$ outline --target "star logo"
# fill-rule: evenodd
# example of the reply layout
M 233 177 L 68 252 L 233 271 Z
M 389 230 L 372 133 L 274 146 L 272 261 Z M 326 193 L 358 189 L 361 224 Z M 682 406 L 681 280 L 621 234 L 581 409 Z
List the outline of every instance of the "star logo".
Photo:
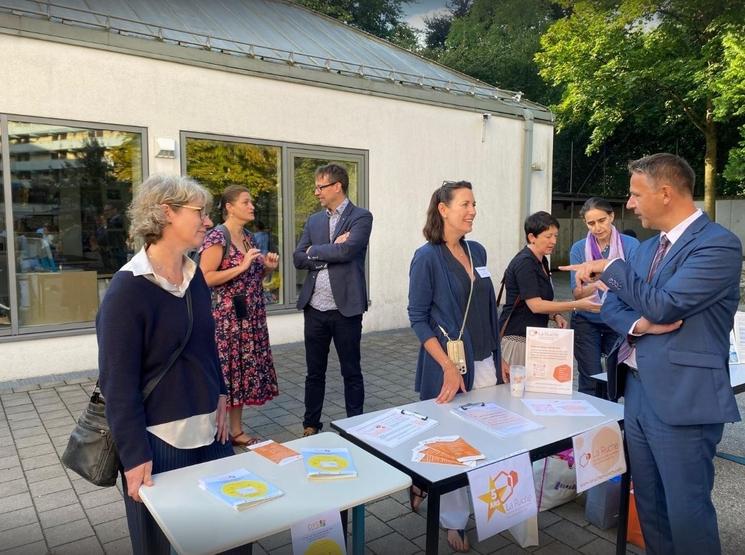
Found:
M 505 472 L 501 471 L 494 476 L 489 478 L 489 489 L 483 494 L 478 496 L 478 499 L 486 503 L 488 509 L 487 520 L 490 520 L 496 510 L 504 514 L 507 512 L 505 504 L 513 494 L 518 481 L 518 475 L 516 471 Z

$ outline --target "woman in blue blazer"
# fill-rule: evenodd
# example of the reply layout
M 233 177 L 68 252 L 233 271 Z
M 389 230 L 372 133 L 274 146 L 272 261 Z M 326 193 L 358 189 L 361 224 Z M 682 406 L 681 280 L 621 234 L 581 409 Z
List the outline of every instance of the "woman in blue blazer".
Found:
M 497 308 L 493 284 L 487 267 L 486 252 L 481 244 L 463 239 L 471 231 L 476 212 L 471 183 L 464 181 L 443 183 L 432 195 L 423 232 L 427 242 L 415 252 L 410 269 L 408 313 L 411 325 L 421 343 L 414 386 L 422 400 L 435 398 L 438 403 L 450 403 L 457 393 L 504 382 L 500 367 Z M 462 488 L 441 497 L 440 523 L 448 532 L 448 542 L 454 551 L 463 552 L 471 549 L 464 531 L 470 512 L 466 489 Z M 449 339 L 455 340 L 461 337 L 465 352 L 465 366 L 461 368 L 448 357 L 446 344 Z M 412 486 L 410 496 L 412 509 L 416 511 L 426 494 L 416 486 Z

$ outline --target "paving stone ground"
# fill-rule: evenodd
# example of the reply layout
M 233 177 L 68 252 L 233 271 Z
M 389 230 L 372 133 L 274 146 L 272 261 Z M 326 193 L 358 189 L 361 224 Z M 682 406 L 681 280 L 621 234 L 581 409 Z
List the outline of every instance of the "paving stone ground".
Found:
M 63 467 L 59 461 L 70 432 L 95 383 L 95 371 L 0 383 L 0 553 L 27 554 L 126 554 L 131 552 L 120 488 L 96 488 Z M 517 546 L 507 532 L 478 543 L 472 519 L 468 531 L 473 554 L 513 553 L 609 555 L 615 553 L 615 529 L 601 530 L 584 520 L 584 496 L 539 516 L 540 546 L 524 550 Z M 410 329 L 364 334 L 362 346 L 367 412 L 419 400 L 412 387 L 418 343 Z M 245 428 L 252 434 L 280 441 L 295 439 L 302 434 L 303 390 L 305 368 L 303 344 L 280 345 L 273 348 L 280 386 L 281 395 L 265 406 L 244 411 Z M 426 500 L 419 515 L 410 513 L 406 491 L 371 503 L 366 509 L 366 551 L 371 554 L 398 555 L 424 552 Z M 714 500 L 718 513 L 724 554 L 742 553 L 745 516 L 745 467 L 717 457 Z M 324 422 L 345 417 L 342 385 L 336 359 L 332 351 L 328 372 Z M 745 424 L 727 425 L 720 449 L 736 455 L 745 456 Z M 292 553 L 289 531 L 261 540 L 254 548 L 254 553 L 278 555 Z M 444 533 L 440 532 L 440 553 L 449 553 Z M 745 394 L 738 399 L 741 411 L 745 416 Z M 630 545 L 629 553 L 644 552 Z

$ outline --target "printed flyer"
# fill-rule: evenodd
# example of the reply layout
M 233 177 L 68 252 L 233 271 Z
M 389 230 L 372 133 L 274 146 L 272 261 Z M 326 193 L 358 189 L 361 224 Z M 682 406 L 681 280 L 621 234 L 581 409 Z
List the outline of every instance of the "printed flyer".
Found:
M 516 525 L 537 514 L 537 505 L 533 477 L 532 467 L 528 453 L 523 453 L 514 457 L 472 470 L 468 474 L 478 538 L 481 541 Z
M 526 373 L 525 392 L 531 392 L 572 395 L 572 390 L 574 357 L 573 353 L 574 337 L 574 330 L 569 329 L 526 327 Z

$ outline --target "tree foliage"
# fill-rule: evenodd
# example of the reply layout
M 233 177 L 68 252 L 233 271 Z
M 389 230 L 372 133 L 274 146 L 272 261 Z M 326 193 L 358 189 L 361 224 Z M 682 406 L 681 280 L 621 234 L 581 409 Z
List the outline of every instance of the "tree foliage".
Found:
M 490 0 L 474 0 L 469 9 L 464 15 L 454 18 L 443 50 L 438 61 L 484 81 L 509 90 L 520 90 L 532 100 L 545 103 L 551 99 L 551 88 L 539 77 L 534 55 L 539 50 L 541 34 L 563 13 L 549 0 L 504 0 L 497 2 Z
M 723 67 L 724 38 L 731 35 L 740 36 L 745 29 L 744 5 L 740 0 L 665 0 L 563 0 L 563 6 L 570 14 L 554 23 L 541 38 L 542 51 L 536 56 L 542 77 L 562 90 L 561 100 L 552 106 L 558 116 L 559 130 L 573 123 L 587 123 L 592 131 L 586 153 L 596 152 L 623 127 L 630 126 L 646 130 L 650 136 L 664 135 L 666 129 L 688 130 L 699 134 L 699 150 L 704 153 L 704 180 L 707 212 L 714 215 L 715 173 L 719 168 L 717 155 L 721 147 L 722 129 L 733 110 L 718 100 L 722 95 L 719 84 Z M 715 114 L 714 107 L 718 103 L 722 108 Z
M 402 21 L 403 11 L 402 6 L 415 0 L 294 0 L 299 4 L 318 12 L 339 20 L 379 37 L 390 41 L 402 47 L 413 50 L 417 47 L 416 33 L 412 28 Z

